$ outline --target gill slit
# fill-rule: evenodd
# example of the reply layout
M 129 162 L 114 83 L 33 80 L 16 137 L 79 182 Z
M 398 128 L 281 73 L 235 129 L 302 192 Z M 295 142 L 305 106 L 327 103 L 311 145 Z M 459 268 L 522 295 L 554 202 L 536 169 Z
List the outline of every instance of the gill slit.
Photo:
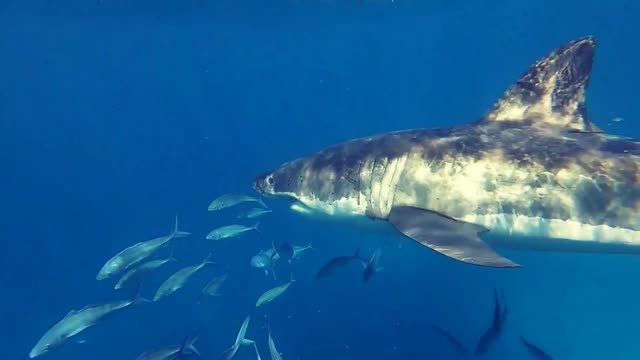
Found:
M 374 203 L 373 200 L 373 185 L 375 174 L 376 164 L 378 159 L 377 154 L 374 158 L 373 165 L 372 165 L 370 178 L 369 185 L 369 207 L 373 210 Z
M 361 159 L 359 162 L 358 172 L 357 187 L 356 191 L 357 195 L 357 201 L 359 207 L 360 205 L 360 198 L 361 190 L 362 170 L 363 166 L 362 161 Z
M 397 158 L 394 162 L 393 171 L 391 172 L 387 197 L 387 202 L 385 205 L 385 213 L 389 213 L 391 209 L 395 195 L 395 193 L 397 186 L 397 181 L 395 185 L 395 187 L 393 183 L 396 176 L 396 172 L 398 168 L 399 162 L 400 164 L 401 158 Z M 392 187 L 394 187 L 394 188 L 392 192 Z

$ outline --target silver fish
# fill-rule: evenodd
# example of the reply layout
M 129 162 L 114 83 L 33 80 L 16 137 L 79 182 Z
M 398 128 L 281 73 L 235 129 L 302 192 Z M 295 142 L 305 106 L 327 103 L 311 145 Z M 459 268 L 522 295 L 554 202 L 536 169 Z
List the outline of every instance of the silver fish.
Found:
M 269 209 L 259 208 L 252 208 L 244 212 L 242 212 L 236 217 L 240 219 L 245 218 L 255 218 L 272 212 L 273 211 Z
M 281 354 L 279 353 L 277 349 L 271 333 L 270 325 L 268 325 L 268 344 L 270 352 L 271 358 L 273 360 L 282 360 Z
M 302 246 L 293 245 L 293 254 L 292 259 L 298 259 L 302 254 L 308 250 L 315 250 L 310 243 L 309 244 Z
M 219 296 L 221 295 L 218 291 L 221 286 L 223 285 L 224 281 L 228 278 L 229 274 L 224 274 L 215 277 L 211 280 L 205 286 L 202 290 L 201 296 L 198 303 L 201 303 L 205 297 L 210 296 Z
M 259 222 L 254 225 L 250 226 L 246 226 L 237 224 L 224 226 L 217 228 L 213 230 L 205 237 L 209 240 L 219 240 L 227 238 L 237 237 L 244 233 L 248 231 L 254 230 L 260 232 L 258 228 Z
M 361 257 L 358 248 L 354 255 L 348 256 L 338 256 L 331 259 L 323 265 L 316 275 L 316 278 L 324 278 L 334 273 L 336 269 L 343 267 L 353 262 L 357 262 L 361 264 L 365 270 L 369 264 L 370 261 Z
M 159 268 L 163 265 L 169 262 L 178 262 L 173 256 L 173 249 L 171 254 L 168 258 L 164 259 L 153 260 L 146 262 L 139 266 L 129 270 L 121 277 L 114 287 L 114 289 L 119 289 L 123 288 L 126 283 L 131 279 L 140 275 L 143 273 L 154 270 Z
M 272 301 L 284 293 L 293 282 L 295 282 L 292 276 L 290 281 L 284 284 L 275 287 L 267 291 L 261 295 L 258 299 L 256 303 L 256 308 L 264 304 L 268 303 Z
M 219 356 L 219 360 L 229 360 L 233 358 L 239 348 L 243 344 L 250 319 L 250 315 L 247 315 L 238 333 L 235 341 L 233 345 L 227 349 Z
M 101 319 L 107 315 L 116 311 L 127 307 L 133 304 L 138 304 L 149 301 L 139 296 L 139 287 L 134 297 L 126 300 L 122 300 L 96 305 L 88 305 L 79 310 L 71 310 L 68 314 L 45 333 L 29 353 L 30 359 L 42 355 L 57 347 L 61 346 L 70 338 L 80 333 L 86 329 L 94 325 Z
M 199 351 L 195 348 L 194 344 L 198 337 L 187 337 L 181 345 L 173 345 L 164 347 L 159 349 L 147 351 L 140 355 L 136 360 L 168 360 L 177 359 L 180 355 L 185 354 L 194 354 L 200 356 Z
M 275 264 L 280 258 L 279 254 L 273 247 L 266 250 L 262 250 L 257 254 L 253 256 L 250 262 L 251 266 L 258 269 L 263 269 L 267 277 L 271 271 L 275 280 L 276 276 L 273 271 Z M 293 253 L 292 260 L 300 258 L 302 254 L 308 250 L 314 250 L 311 244 L 306 245 L 302 246 L 293 245 Z
M 106 262 L 99 272 L 96 277 L 97 280 L 103 280 L 118 274 L 126 270 L 136 264 L 152 255 L 174 238 L 189 236 L 191 233 L 178 231 L 178 219 L 176 215 L 174 229 L 169 235 L 146 241 L 135 244 L 121 251 Z
M 241 194 L 226 194 L 219 197 L 212 201 L 208 207 L 208 211 L 217 211 L 243 203 L 248 202 L 255 202 L 261 205 L 265 208 L 268 208 L 264 202 L 260 199 L 252 197 L 247 195 Z
M 154 297 L 153 301 L 157 301 L 171 294 L 184 286 L 188 279 L 202 268 L 209 264 L 213 265 L 217 265 L 217 263 L 210 261 L 211 255 L 210 253 L 202 262 L 198 264 L 185 267 L 179 270 L 166 280 L 158 289 Z
M 279 259 L 280 256 L 274 255 L 275 250 L 272 248 L 267 250 L 262 250 L 257 254 L 253 256 L 250 262 L 251 266 L 259 269 L 263 269 L 267 277 L 271 271 L 275 280 L 276 277 L 273 270 L 275 262 Z

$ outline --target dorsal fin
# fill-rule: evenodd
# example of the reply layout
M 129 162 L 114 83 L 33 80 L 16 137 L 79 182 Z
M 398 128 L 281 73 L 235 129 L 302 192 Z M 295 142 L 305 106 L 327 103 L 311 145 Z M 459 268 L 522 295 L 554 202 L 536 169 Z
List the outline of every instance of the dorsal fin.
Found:
M 586 36 L 572 41 L 557 49 L 535 63 L 495 104 L 492 110 L 486 115 L 482 122 L 503 122 L 521 125 L 526 124 L 550 128 L 559 128 L 576 132 L 600 132 L 598 128 L 589 121 L 586 110 L 585 101 L 585 94 L 589 81 L 594 55 L 596 42 L 594 37 Z

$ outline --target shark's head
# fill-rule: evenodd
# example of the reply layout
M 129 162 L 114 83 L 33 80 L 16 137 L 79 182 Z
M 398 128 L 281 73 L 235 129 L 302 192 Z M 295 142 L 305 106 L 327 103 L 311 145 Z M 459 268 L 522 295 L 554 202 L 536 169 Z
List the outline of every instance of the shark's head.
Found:
M 291 209 L 301 213 L 318 215 L 327 212 L 325 208 L 325 204 L 333 202 L 335 193 L 331 187 L 333 183 L 326 178 L 333 171 L 329 168 L 316 168 L 313 162 L 313 157 L 299 159 L 285 163 L 272 171 L 266 172 L 256 177 L 253 181 L 253 189 L 263 196 L 288 200 L 291 204 Z
M 371 171 L 364 169 L 373 163 L 376 156 L 359 157 L 368 140 L 356 141 L 335 145 L 315 154 L 284 163 L 275 169 L 257 176 L 253 181 L 253 188 L 259 193 L 264 196 L 289 200 L 291 210 L 306 215 L 319 219 L 335 220 L 344 219 L 348 221 L 355 216 L 365 215 L 368 202 L 360 198 L 362 192 L 369 192 Z
M 266 172 L 254 178 L 252 185 L 255 191 L 259 192 L 262 195 L 275 195 L 274 185 L 275 179 L 274 181 L 274 176 L 272 172 Z
M 266 172 L 256 177 L 253 182 L 253 188 L 262 195 L 270 197 L 279 197 L 288 198 L 294 200 L 300 200 L 302 193 L 302 185 L 300 180 L 304 178 L 302 171 L 301 161 L 288 162 L 284 164 L 272 171 Z

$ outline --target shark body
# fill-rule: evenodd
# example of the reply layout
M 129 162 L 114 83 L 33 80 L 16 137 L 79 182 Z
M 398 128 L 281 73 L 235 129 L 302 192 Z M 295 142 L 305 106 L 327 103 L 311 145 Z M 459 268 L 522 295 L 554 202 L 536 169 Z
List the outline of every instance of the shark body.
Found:
M 471 264 L 494 267 L 516 267 L 520 266 L 495 252 L 492 247 L 501 246 L 529 250 L 614 253 L 640 253 L 640 141 L 603 133 L 587 116 L 585 97 L 595 53 L 595 37 L 588 36 L 571 41 L 538 61 L 478 120 L 452 128 L 406 130 L 358 139 L 329 147 L 313 155 L 291 161 L 254 179 L 252 187 L 262 194 L 295 198 L 294 209 L 304 213 L 352 222 L 364 220 L 400 233 L 446 256 Z

